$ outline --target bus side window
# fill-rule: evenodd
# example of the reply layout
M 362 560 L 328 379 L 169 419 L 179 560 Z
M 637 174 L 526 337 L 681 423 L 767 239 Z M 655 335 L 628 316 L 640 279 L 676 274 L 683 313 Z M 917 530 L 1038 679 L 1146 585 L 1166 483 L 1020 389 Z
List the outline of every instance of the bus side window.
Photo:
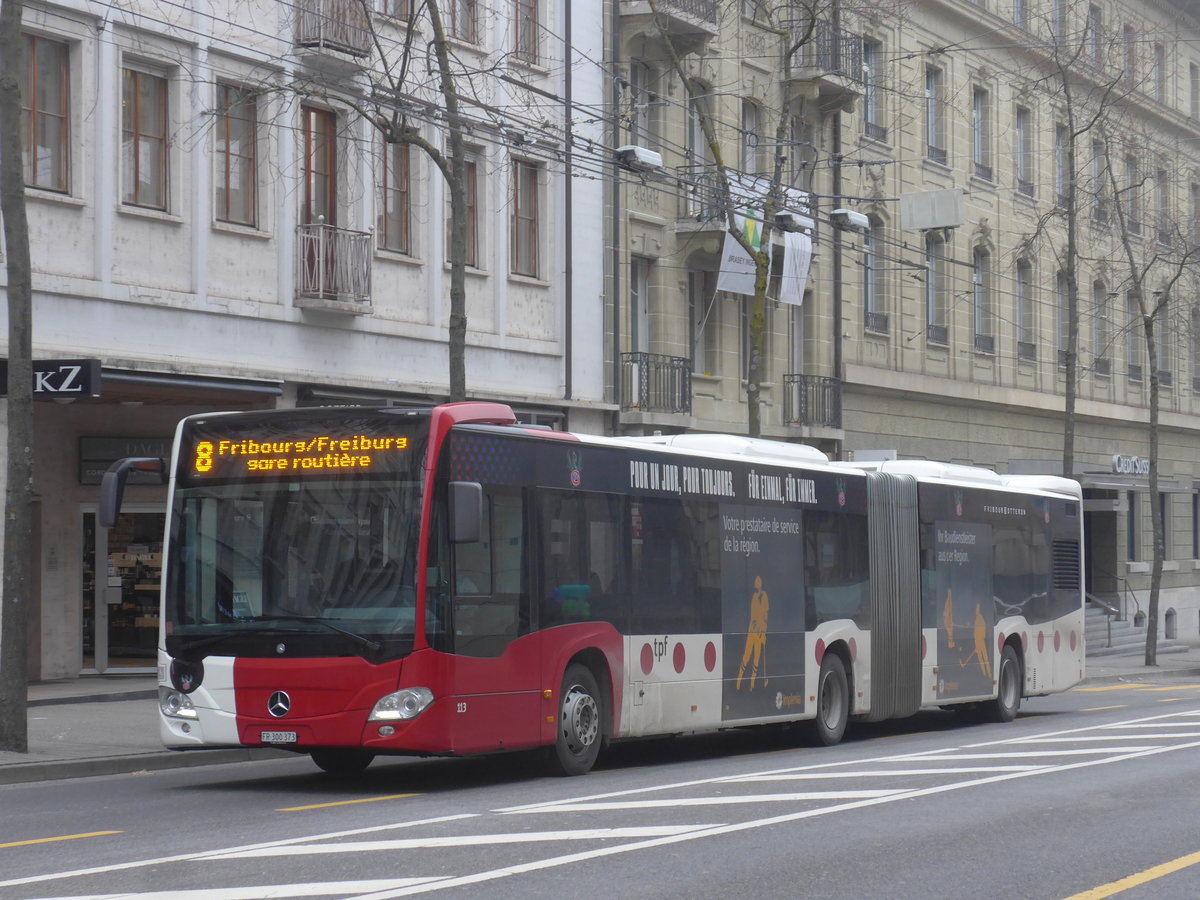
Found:
M 490 658 L 499 657 L 518 635 L 529 632 L 528 597 L 522 586 L 522 561 L 524 553 L 524 510 L 521 495 L 485 494 L 480 542 L 455 545 L 455 624 L 454 647 L 456 653 L 473 657 Z
M 542 495 L 540 509 L 542 588 L 539 623 L 541 627 L 581 621 L 611 621 L 623 629 L 627 615 L 627 594 L 623 540 L 625 498 L 615 495 L 547 492 Z

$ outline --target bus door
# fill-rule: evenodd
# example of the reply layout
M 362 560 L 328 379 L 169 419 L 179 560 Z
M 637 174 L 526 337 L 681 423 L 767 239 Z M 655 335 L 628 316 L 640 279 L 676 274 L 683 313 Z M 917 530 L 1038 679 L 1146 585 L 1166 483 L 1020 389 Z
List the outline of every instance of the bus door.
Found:
M 452 601 L 454 715 L 454 750 L 459 753 L 504 749 L 535 744 L 539 733 L 541 661 L 534 641 L 517 641 L 530 632 L 528 579 L 524 562 L 526 539 L 525 507 L 521 491 L 488 491 L 484 493 L 480 541 L 454 545 L 450 586 Z

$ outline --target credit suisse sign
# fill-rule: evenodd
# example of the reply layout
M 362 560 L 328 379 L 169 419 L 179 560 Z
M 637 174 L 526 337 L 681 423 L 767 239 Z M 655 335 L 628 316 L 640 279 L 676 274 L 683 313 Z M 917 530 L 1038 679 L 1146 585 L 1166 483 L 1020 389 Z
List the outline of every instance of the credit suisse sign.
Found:
M 1125 456 L 1115 453 L 1112 458 L 1113 472 L 1117 474 L 1145 475 L 1149 474 L 1149 460 L 1136 456 Z

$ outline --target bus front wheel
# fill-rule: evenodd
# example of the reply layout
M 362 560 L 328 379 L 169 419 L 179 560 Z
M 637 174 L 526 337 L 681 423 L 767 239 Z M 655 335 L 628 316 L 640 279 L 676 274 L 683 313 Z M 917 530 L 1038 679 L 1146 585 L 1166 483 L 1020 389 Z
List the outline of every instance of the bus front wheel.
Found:
M 1015 718 L 1020 706 L 1022 690 L 1022 677 L 1020 660 L 1014 648 L 1010 645 L 1005 645 L 999 662 L 998 673 L 998 693 L 995 700 L 984 705 L 985 717 L 994 722 L 1010 722 Z
M 359 774 L 366 769 L 375 757 L 375 753 L 365 750 L 345 749 L 311 750 L 311 757 L 314 763 L 322 770 L 333 775 L 346 776 Z
M 849 717 L 850 703 L 849 685 L 843 661 L 837 653 L 825 652 L 818 677 L 816 713 L 810 732 L 818 743 L 829 746 L 839 743 L 843 737 Z
M 598 685 L 592 671 L 581 664 L 571 664 L 566 670 L 561 689 L 555 744 L 550 755 L 551 766 L 557 773 L 568 776 L 583 775 L 592 768 L 597 758 L 602 740 L 602 707 Z

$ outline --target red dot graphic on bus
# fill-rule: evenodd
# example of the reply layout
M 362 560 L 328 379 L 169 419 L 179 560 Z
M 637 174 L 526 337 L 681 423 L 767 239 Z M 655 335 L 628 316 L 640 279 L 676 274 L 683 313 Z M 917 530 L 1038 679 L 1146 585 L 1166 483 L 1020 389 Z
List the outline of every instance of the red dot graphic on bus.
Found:
M 686 663 L 686 652 L 682 643 L 676 643 L 673 652 L 673 662 L 676 673 L 682 673 Z
M 857 657 L 857 646 L 856 641 L 852 636 L 849 640 L 849 646 L 851 661 L 856 661 Z
M 1070 648 L 1073 652 L 1076 648 L 1077 644 L 1077 635 L 1073 630 L 1070 634 Z
M 1039 631 L 1037 641 L 1037 648 L 1039 653 L 1044 652 L 1045 640 L 1045 636 L 1043 632 Z
M 649 675 L 652 669 L 654 659 L 652 646 L 648 643 L 643 645 L 640 657 L 641 668 L 644 674 Z
M 711 673 L 715 670 L 717 656 L 715 644 L 711 641 L 706 644 L 704 655 L 704 664 L 707 671 Z
M 1025 653 L 1028 651 L 1029 641 L 1028 633 L 1023 631 L 1021 636 L 1022 644 L 1022 649 Z
M 927 655 L 927 641 L 926 636 L 922 633 L 921 640 L 921 655 L 922 659 L 925 659 Z
M 815 646 L 815 658 L 818 665 L 822 662 L 826 647 L 825 642 L 819 638 Z
M 1002 632 L 998 634 L 997 643 L 997 647 L 998 651 L 1002 652 L 1005 644 L 1005 636 Z
M 1055 652 L 1060 651 L 1061 647 L 1061 633 L 1056 631 L 1054 635 L 1054 648 Z

